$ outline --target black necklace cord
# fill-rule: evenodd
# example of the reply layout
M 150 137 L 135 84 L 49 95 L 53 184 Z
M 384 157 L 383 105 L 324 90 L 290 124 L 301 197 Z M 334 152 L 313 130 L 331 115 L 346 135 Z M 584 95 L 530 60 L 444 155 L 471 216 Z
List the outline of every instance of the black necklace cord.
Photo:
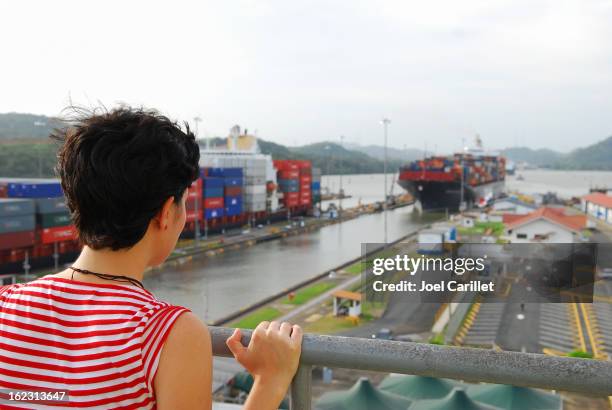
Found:
M 88 270 L 77 268 L 70 266 L 69 269 L 73 270 L 72 275 L 72 279 L 73 281 L 74 272 L 78 272 L 84 274 L 92 275 L 106 280 L 113 280 L 121 282 L 128 282 L 133 284 L 143 289 L 145 289 L 142 282 L 138 281 L 137 279 L 122 275 L 116 275 L 101 273 L 93 272 Z

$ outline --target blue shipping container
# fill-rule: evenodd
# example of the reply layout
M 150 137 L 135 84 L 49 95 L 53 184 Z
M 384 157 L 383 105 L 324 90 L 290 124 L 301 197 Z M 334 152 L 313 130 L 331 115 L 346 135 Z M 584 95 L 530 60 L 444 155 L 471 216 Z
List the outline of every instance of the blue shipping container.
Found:
M 51 198 L 64 196 L 61 188 L 61 184 L 58 182 L 41 183 L 35 182 L 30 183 L 9 183 L 7 187 L 7 196 L 14 198 Z
M 209 209 L 204 209 L 205 217 L 206 220 L 215 218 L 222 217 L 224 213 L 224 209 L 222 208 L 213 208 Z
M 239 206 L 230 206 L 225 208 L 225 215 L 228 216 L 236 216 L 241 214 L 243 210 L 242 207 L 242 205 L 237 205 Z
M 242 178 L 244 174 L 242 168 L 225 168 L 224 175 L 225 173 L 225 177 L 233 177 Z
M 222 178 L 225 177 L 225 170 L 224 168 L 214 167 L 210 167 L 212 168 L 208 168 L 208 176 L 211 177 L 218 177 Z
M 222 197 L 224 193 L 224 191 L 223 187 L 205 187 L 203 191 L 203 197 L 206 198 L 213 198 Z
M 224 178 L 206 177 L 204 178 L 203 179 L 203 185 L 205 189 L 210 188 L 223 188 L 224 184 Z
M 5 217 L 0 217 L 0 234 L 10 233 L 14 232 L 33 231 L 35 228 L 35 213 L 30 215 L 15 216 Z
M 34 214 L 35 210 L 34 201 L 30 199 L 16 199 L 0 198 L 0 217 L 5 217 Z
M 315 181 L 313 182 L 312 183 L 312 189 L 313 191 L 318 190 L 320 190 L 320 181 Z
M 227 196 L 224 198 L 224 202 L 226 206 L 233 206 L 242 205 L 242 196 Z
M 280 179 L 278 182 L 279 190 L 282 192 L 298 192 L 299 190 L 299 181 L 294 179 L 288 180 L 290 179 Z
M 226 177 L 225 176 L 224 181 L 225 186 L 242 186 L 243 184 L 243 178 L 241 177 Z

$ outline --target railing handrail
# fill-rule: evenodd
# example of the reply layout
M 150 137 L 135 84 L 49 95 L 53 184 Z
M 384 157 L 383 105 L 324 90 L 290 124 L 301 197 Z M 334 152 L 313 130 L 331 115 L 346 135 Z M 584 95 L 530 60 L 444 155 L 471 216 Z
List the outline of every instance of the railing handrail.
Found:
M 612 395 L 612 362 L 597 360 L 550 356 L 539 354 L 448 346 L 419 343 L 403 342 L 346 337 L 305 334 L 302 346 L 301 365 L 305 368 L 315 365 L 323 366 L 448 378 L 474 382 L 481 382 L 541 388 L 550 390 L 569 391 L 605 396 Z M 213 355 L 231 357 L 231 353 L 224 342 L 232 333 L 234 329 L 210 326 L 212 341 Z M 251 331 L 244 329 L 242 342 L 246 345 L 250 339 Z

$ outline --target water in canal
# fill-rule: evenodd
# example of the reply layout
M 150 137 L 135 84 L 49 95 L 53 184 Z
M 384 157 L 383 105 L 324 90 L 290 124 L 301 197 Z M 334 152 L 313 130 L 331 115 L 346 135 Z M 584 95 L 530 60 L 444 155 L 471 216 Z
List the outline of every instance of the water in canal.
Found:
M 360 255 L 362 242 L 383 242 L 383 213 L 363 216 L 340 224 L 331 225 L 314 232 L 262 243 L 251 247 L 224 253 L 213 257 L 199 256 L 181 266 L 166 268 L 147 275 L 144 285 L 158 297 L 171 303 L 188 307 L 203 320 L 211 321 L 229 314 L 302 281 L 312 277 Z M 421 217 L 412 213 L 412 206 L 388 211 L 388 237 L 390 241 L 406 235 L 441 215 Z

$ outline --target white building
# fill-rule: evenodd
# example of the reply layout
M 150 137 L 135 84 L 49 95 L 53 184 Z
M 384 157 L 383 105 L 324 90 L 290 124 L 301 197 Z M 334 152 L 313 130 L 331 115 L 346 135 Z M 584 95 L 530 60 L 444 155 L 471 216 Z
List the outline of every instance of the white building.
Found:
M 612 225 L 612 196 L 599 192 L 595 192 L 585 196 L 581 200 L 581 205 L 583 212 L 597 219 Z
M 586 217 L 583 215 L 566 215 L 562 209 L 558 208 L 551 208 L 543 207 L 526 215 L 515 218 L 506 223 L 506 238 L 512 243 L 528 243 L 532 242 L 555 243 L 571 243 L 576 242 L 582 231 L 586 226 Z

